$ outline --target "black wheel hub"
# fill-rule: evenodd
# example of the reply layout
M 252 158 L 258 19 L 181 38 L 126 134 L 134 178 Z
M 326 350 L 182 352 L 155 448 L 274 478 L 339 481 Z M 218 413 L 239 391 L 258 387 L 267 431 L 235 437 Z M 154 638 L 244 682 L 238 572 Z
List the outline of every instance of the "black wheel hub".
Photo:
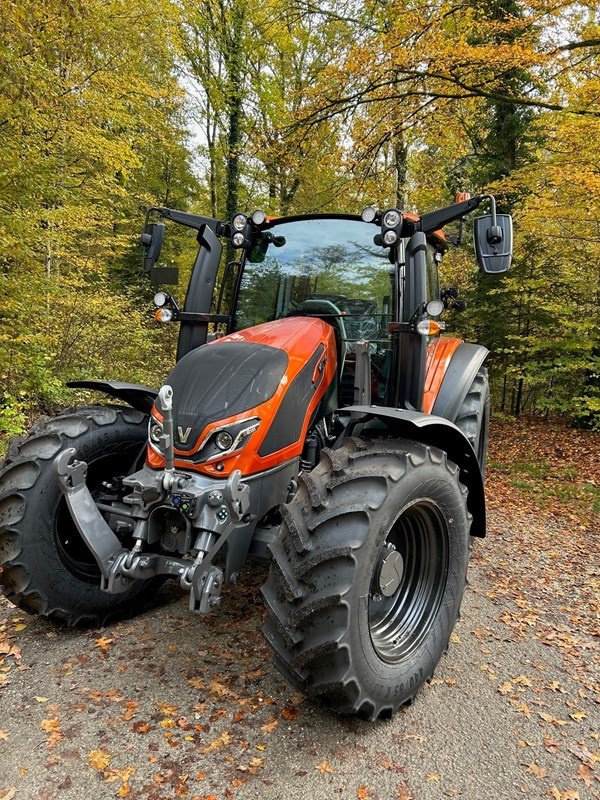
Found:
M 441 510 L 431 500 L 419 500 L 406 507 L 392 527 L 378 556 L 373 573 L 368 609 L 370 635 L 375 650 L 382 660 L 393 663 L 406 659 L 421 645 L 436 619 L 445 590 L 449 552 L 447 526 Z
M 389 543 L 387 548 L 383 548 L 380 554 L 380 564 L 378 581 L 380 593 L 385 597 L 390 597 L 397 591 L 401 583 L 404 570 L 404 561 L 401 553 L 397 551 L 393 545 Z

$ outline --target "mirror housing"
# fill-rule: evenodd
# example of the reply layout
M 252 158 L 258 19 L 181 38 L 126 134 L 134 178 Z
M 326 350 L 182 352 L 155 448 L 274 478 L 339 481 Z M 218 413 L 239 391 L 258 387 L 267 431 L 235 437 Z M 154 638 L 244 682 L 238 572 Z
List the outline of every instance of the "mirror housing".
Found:
M 485 274 L 496 274 L 505 273 L 509 268 L 512 260 L 513 238 L 512 216 L 504 214 L 495 214 L 477 217 L 474 221 L 474 236 L 476 256 L 481 272 Z
M 164 238 L 165 224 L 161 222 L 148 223 L 141 237 L 141 243 L 144 249 L 143 258 L 143 271 L 149 273 L 154 266 L 160 255 Z

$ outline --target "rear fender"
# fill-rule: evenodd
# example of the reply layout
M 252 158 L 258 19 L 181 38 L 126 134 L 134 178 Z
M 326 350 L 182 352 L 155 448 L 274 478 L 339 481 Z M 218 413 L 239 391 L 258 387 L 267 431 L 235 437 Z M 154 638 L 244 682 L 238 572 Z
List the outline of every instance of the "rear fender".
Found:
M 454 422 L 473 381 L 489 352 L 486 348 L 480 345 L 462 342 L 454 352 L 448 366 L 445 371 L 444 376 L 431 409 L 432 414 Z
M 337 412 L 341 415 L 352 414 L 351 418 L 343 434 L 343 438 L 354 434 L 360 435 L 359 425 L 362 430 L 373 429 L 375 421 L 379 421 L 396 436 L 418 441 L 446 452 L 449 459 L 459 467 L 461 481 L 468 489 L 467 507 L 473 518 L 470 532 L 472 536 L 483 538 L 486 532 L 485 503 L 483 480 L 476 455 L 469 441 L 455 424 L 444 418 L 418 412 L 384 407 L 355 405 L 341 409 Z
M 126 383 L 117 381 L 91 380 L 81 380 L 77 381 L 71 381 L 66 384 L 69 388 L 80 388 L 100 392 L 123 401 L 135 409 L 149 415 L 155 400 L 158 394 L 157 390 L 142 385 Z

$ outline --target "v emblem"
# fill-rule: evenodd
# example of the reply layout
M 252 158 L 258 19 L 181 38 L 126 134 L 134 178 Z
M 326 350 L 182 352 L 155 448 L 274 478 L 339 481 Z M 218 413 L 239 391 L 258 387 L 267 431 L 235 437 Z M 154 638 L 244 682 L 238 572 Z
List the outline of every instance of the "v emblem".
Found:
M 179 441 L 183 444 L 187 443 L 187 441 L 191 432 L 191 427 L 187 427 L 184 432 L 181 426 L 177 428 Z

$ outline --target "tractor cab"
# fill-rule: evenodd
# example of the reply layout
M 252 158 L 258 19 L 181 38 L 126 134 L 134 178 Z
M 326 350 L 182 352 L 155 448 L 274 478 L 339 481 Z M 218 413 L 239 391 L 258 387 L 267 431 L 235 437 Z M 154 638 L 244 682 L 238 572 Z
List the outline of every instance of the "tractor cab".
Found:
M 371 399 L 374 404 L 386 403 L 392 360 L 392 336 L 389 323 L 395 318 L 398 305 L 397 265 L 390 258 L 388 249 L 375 242 L 374 227 L 359 216 L 324 215 L 273 220 L 255 236 L 241 270 L 233 301 L 233 330 L 241 330 L 263 323 L 291 317 L 318 317 L 334 328 L 337 354 L 338 406 L 349 406 L 354 400 L 356 348 L 358 342 L 368 342 L 371 366 Z M 427 245 L 427 299 L 439 298 L 436 253 L 442 254 L 442 242 L 436 247 L 432 242 Z

